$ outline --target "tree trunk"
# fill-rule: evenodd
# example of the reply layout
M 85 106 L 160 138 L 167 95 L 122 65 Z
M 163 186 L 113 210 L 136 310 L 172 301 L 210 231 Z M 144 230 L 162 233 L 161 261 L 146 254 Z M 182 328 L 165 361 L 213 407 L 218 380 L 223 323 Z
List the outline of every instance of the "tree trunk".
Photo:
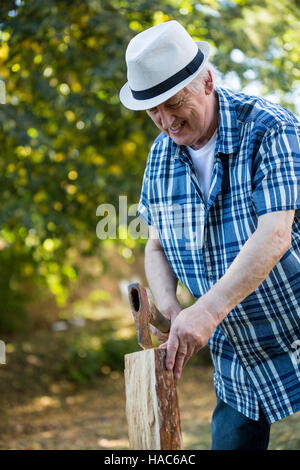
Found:
M 129 435 L 129 443 L 131 449 L 165 450 L 182 449 L 182 441 L 177 393 L 172 371 L 165 370 L 165 360 L 166 350 L 155 348 L 125 355 L 125 376 L 126 398 L 126 411 Z

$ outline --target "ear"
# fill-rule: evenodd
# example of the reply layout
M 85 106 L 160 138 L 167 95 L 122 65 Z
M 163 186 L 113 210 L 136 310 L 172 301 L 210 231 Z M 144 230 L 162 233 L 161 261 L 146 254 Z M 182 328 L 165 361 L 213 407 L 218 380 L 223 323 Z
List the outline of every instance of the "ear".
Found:
M 207 73 L 207 77 L 205 79 L 205 93 L 206 95 L 210 95 L 213 92 L 214 88 L 213 78 L 210 70 L 208 70 Z

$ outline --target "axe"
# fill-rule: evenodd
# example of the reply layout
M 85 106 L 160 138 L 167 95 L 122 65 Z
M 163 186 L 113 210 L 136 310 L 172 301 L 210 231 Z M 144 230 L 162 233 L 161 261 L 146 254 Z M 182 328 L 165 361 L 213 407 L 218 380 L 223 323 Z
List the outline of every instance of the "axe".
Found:
M 129 300 L 136 327 L 138 343 L 143 349 L 149 349 L 153 347 L 151 337 L 149 324 L 151 324 L 164 333 L 168 333 L 170 330 L 170 320 L 166 318 L 148 298 L 146 289 L 138 283 L 133 283 L 128 286 L 128 290 Z

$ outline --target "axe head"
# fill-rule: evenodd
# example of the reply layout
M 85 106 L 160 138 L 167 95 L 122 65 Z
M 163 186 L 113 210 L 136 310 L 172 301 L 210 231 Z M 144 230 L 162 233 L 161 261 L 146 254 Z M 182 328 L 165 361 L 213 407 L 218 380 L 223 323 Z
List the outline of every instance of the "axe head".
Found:
M 129 301 L 134 319 L 137 333 L 138 343 L 143 349 L 149 349 L 153 347 L 152 342 L 149 325 L 150 305 L 149 303 L 146 289 L 138 283 L 128 285 L 128 289 Z

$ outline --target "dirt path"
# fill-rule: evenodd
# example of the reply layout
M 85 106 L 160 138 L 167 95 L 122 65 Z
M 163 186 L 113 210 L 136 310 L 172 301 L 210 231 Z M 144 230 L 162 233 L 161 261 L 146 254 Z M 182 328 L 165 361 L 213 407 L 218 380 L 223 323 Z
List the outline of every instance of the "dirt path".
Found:
M 102 379 L 92 388 L 74 388 L 67 384 L 52 384 L 51 393 L 25 400 L 23 404 L 13 403 L 2 413 L 1 438 L 0 449 L 128 449 L 127 428 L 125 413 L 125 402 L 123 377 L 119 374 L 115 373 L 111 379 Z M 185 375 L 178 387 L 184 440 L 186 448 L 209 448 L 209 425 L 211 413 L 214 403 L 214 397 L 211 392 L 211 368 L 186 368 Z
M 115 372 L 109 379 L 100 379 L 93 387 L 85 388 L 74 387 L 67 383 L 52 383 L 48 393 L 39 395 L 35 393 L 31 399 L 29 395 L 15 402 L 11 396 L 7 403 L 6 409 L 1 411 L 0 444 L 0 449 L 128 449 L 127 428 L 124 410 L 125 405 L 123 376 Z M 210 449 L 210 421 L 215 402 L 215 398 L 212 386 L 212 372 L 211 367 L 187 366 L 178 387 L 184 444 L 186 449 Z M 270 449 L 300 449 L 300 413 L 294 416 L 275 424 L 272 430 Z

